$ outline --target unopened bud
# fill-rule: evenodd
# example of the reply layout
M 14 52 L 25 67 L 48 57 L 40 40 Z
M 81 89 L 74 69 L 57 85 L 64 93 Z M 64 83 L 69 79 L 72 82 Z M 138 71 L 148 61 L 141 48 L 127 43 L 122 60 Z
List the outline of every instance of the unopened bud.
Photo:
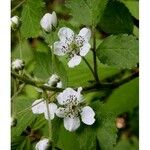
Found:
M 20 59 L 15 59 L 12 63 L 12 68 L 13 70 L 17 70 L 18 71 L 23 69 L 25 65 L 24 61 Z
M 49 148 L 50 144 L 49 139 L 45 138 L 42 139 L 36 144 L 35 149 L 38 150 L 47 150 Z
M 54 10 L 52 14 L 48 13 L 45 14 L 42 18 L 40 22 L 42 28 L 47 32 L 51 32 L 53 29 L 54 28 L 58 27 L 57 26 L 57 17 L 55 11 L 54 13 Z
M 118 117 L 116 120 L 116 127 L 119 129 L 125 128 L 126 124 L 126 122 L 124 118 L 122 117 Z
M 15 127 L 17 124 L 17 119 L 13 117 L 11 117 L 11 127 Z
M 19 24 L 19 17 L 17 16 L 13 16 L 11 19 L 11 27 L 14 31 L 15 30 L 18 28 Z

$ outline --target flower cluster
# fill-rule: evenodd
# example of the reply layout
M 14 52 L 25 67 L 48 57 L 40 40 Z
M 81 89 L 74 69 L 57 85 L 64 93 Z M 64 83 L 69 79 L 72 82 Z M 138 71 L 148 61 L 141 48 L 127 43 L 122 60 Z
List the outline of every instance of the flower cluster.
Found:
M 76 91 L 71 88 L 67 88 L 56 97 L 58 103 L 60 107 L 56 107 L 58 106 L 54 103 L 49 103 L 49 107 L 50 117 L 51 120 L 54 119 L 55 113 L 57 117 L 63 118 L 64 122 L 64 127 L 69 131 L 74 131 L 79 128 L 80 124 L 80 117 L 82 121 L 82 122 L 88 125 L 92 125 L 95 121 L 95 113 L 92 108 L 88 106 L 84 106 L 84 101 L 83 96 L 81 93 L 82 89 L 81 87 Z M 35 114 L 39 114 L 44 113 L 45 118 L 48 119 L 48 116 L 46 108 L 46 102 L 41 100 L 44 100 L 42 99 L 38 99 L 40 100 L 36 100 L 32 105 L 32 112 Z
M 71 29 L 64 27 L 59 30 L 58 34 L 60 41 L 55 42 L 54 45 L 54 54 L 59 55 L 57 56 L 62 56 L 67 55 L 69 59 L 68 65 L 71 69 L 72 68 L 80 64 L 81 60 L 81 57 L 85 56 L 89 51 L 91 47 L 91 44 L 90 46 L 89 41 L 91 36 L 91 32 L 90 29 L 86 28 L 82 28 L 79 33 L 80 34 L 76 35 L 75 34 Z

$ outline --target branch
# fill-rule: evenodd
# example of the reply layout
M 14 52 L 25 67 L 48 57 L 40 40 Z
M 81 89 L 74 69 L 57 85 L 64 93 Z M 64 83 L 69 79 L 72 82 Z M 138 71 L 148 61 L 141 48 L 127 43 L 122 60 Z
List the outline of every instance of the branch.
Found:
M 139 76 L 139 72 L 137 69 L 137 71 L 133 73 L 127 77 L 119 81 L 108 83 L 98 83 L 90 86 L 84 87 L 83 88 L 83 92 L 92 91 L 104 90 L 109 89 L 114 89 L 128 82 L 129 82 L 134 79 L 138 77 Z M 59 92 L 63 91 L 65 89 L 61 88 L 51 87 L 44 85 L 44 83 L 45 82 L 41 81 L 40 82 L 34 79 L 28 78 L 20 75 L 14 72 L 10 73 L 13 74 L 11 75 L 17 78 L 21 81 L 27 83 L 25 84 L 29 84 L 35 86 L 44 90 Z

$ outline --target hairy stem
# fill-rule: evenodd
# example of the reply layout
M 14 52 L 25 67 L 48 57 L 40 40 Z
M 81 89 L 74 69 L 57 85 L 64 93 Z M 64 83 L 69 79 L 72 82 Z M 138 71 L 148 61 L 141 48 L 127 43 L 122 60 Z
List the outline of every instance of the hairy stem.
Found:
M 87 87 L 83 87 L 83 92 L 99 90 L 104 89 L 113 89 L 118 87 L 134 79 L 135 77 L 136 79 L 139 75 L 139 71 L 137 69 L 137 71 L 133 73 L 127 77 L 118 81 L 109 83 L 97 83 Z M 17 78 L 21 81 L 27 84 L 40 88 L 44 90 L 59 92 L 60 92 L 64 90 L 63 88 L 59 88 L 46 86 L 44 84 L 42 81 L 39 82 L 33 79 L 25 77 L 14 72 L 10 73 L 16 78 Z M 108 80 L 106 79 L 105 79 L 106 81 Z M 75 89 L 77 89 L 76 87 Z
M 21 2 L 12 9 L 11 12 L 12 13 L 20 7 L 22 6 L 22 4 L 27 0 L 24 0 Z

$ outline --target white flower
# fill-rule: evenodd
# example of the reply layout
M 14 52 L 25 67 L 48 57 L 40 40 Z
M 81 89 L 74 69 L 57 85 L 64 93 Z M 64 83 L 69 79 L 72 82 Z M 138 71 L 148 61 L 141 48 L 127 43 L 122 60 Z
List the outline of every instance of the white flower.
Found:
M 11 26 L 14 30 L 15 29 L 19 26 L 19 17 L 17 16 L 13 16 L 11 19 Z
M 45 138 L 41 140 L 36 144 L 35 149 L 38 150 L 46 150 L 49 146 L 49 139 Z
M 46 101 L 43 99 L 37 99 L 39 100 L 35 100 L 32 105 L 32 112 L 35 114 L 40 114 L 44 113 L 45 119 L 49 120 L 47 119 L 50 119 L 48 117 L 48 113 L 46 105 Z M 57 105 L 54 103 L 49 103 L 48 105 L 50 116 L 51 121 L 53 118 L 54 120 L 55 113 L 57 109 Z
M 42 18 L 40 22 L 41 26 L 46 32 L 50 32 L 52 29 L 52 27 L 56 27 L 57 25 L 57 17 L 55 12 L 53 10 L 52 14 L 48 13 L 45 14 Z
M 61 118 L 64 118 L 64 126 L 67 130 L 71 131 L 75 131 L 80 125 L 80 116 L 82 121 L 82 122 L 88 125 L 92 125 L 95 121 L 95 117 L 94 119 L 95 113 L 91 107 L 87 106 L 83 106 L 83 95 L 82 97 L 81 92 L 82 88 L 81 87 L 76 91 L 71 88 L 68 88 L 66 89 L 61 93 L 57 96 L 57 99 L 59 104 L 63 106 L 61 107 L 59 107 L 56 112 L 56 115 Z
M 12 69 L 15 70 L 22 70 L 24 66 L 24 64 L 23 60 L 17 59 L 15 59 L 12 63 Z
M 49 79 L 47 84 L 44 84 L 51 87 L 63 88 L 62 87 L 62 82 L 61 82 L 59 77 L 55 74 L 53 74 Z
M 63 55 L 67 54 L 69 59 L 68 65 L 71 69 L 72 68 L 80 64 L 81 60 L 81 57 L 86 55 L 89 51 L 91 47 L 91 44 L 90 46 L 89 42 L 91 35 L 91 30 L 87 28 L 82 28 L 79 33 L 78 35 L 75 35 L 73 31 L 71 29 L 64 27 L 63 27 L 59 30 L 58 34 L 60 41 L 55 42 L 54 45 L 54 54 L 58 55 L 59 56 L 65 56 Z

